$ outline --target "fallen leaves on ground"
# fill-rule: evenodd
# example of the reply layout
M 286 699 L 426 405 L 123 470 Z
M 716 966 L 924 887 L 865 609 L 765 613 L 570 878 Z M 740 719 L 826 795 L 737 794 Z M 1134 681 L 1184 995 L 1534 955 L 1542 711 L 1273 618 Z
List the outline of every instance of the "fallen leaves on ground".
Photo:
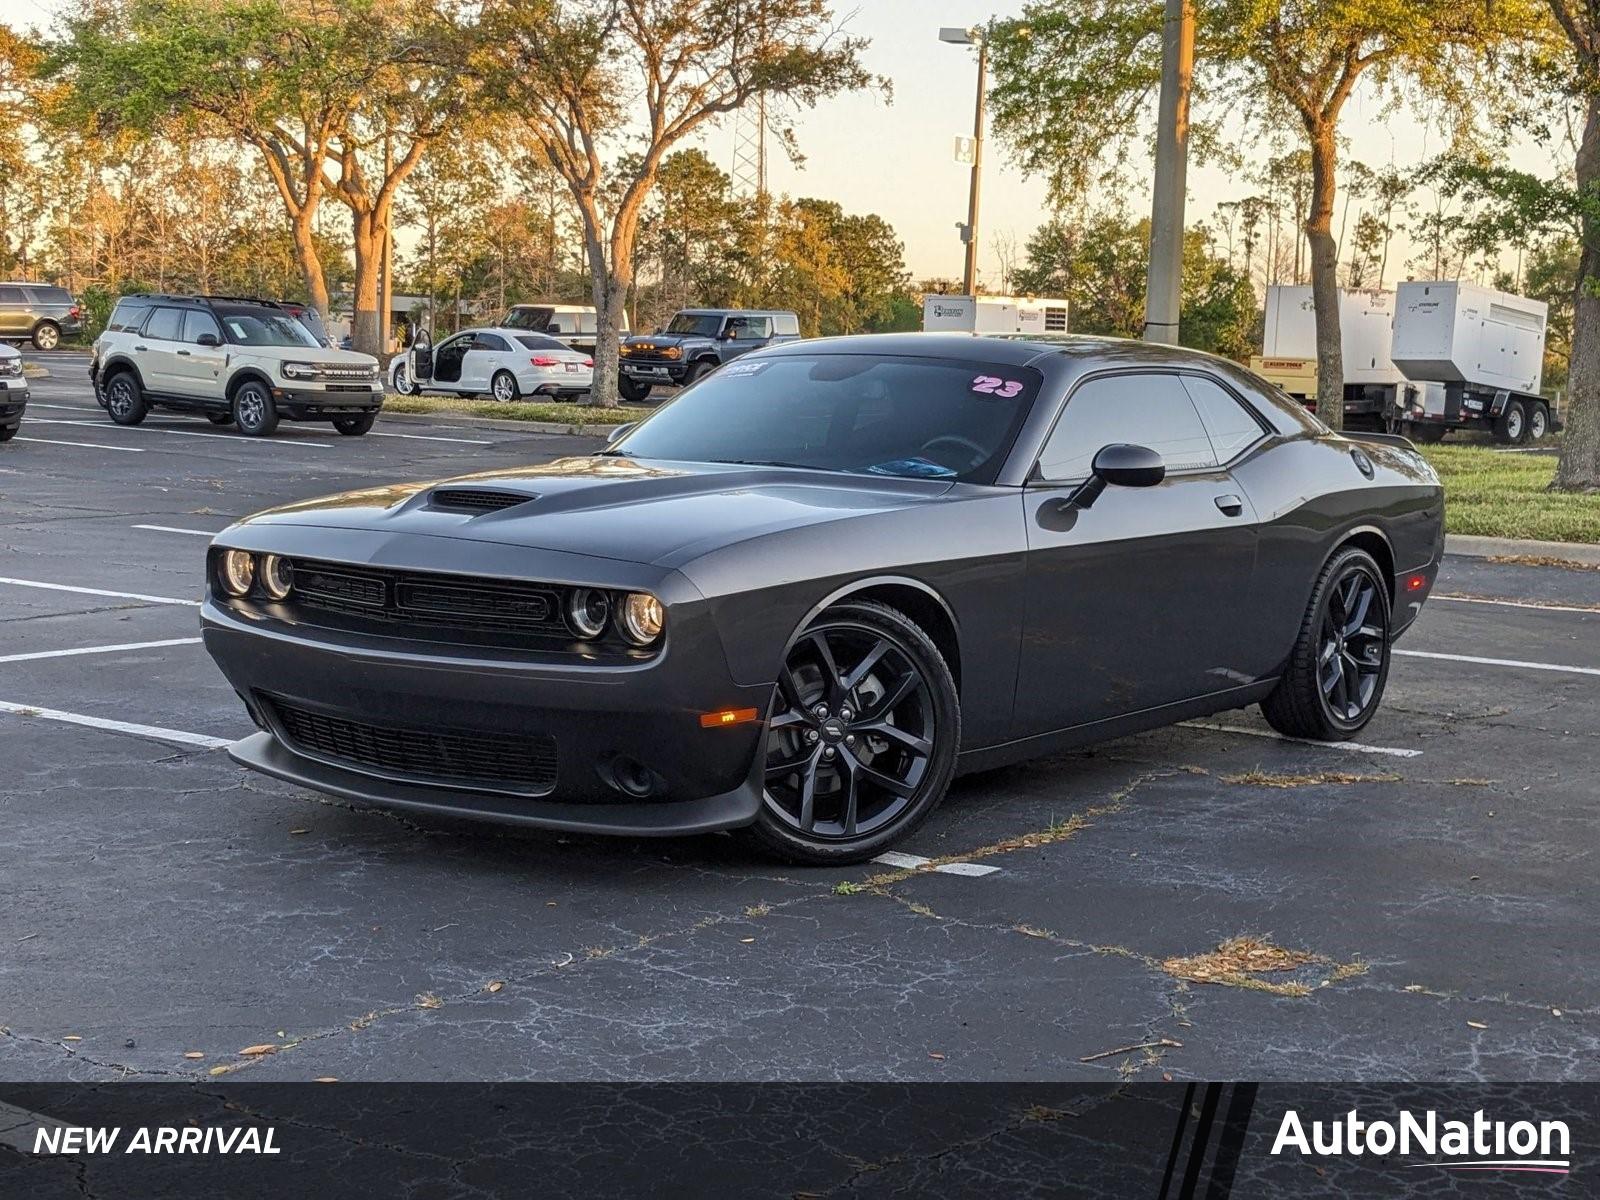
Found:
M 1163 960 L 1161 969 L 1174 977 L 1197 983 L 1223 985 L 1263 991 L 1282 996 L 1303 997 L 1311 993 L 1313 986 L 1301 980 L 1271 979 L 1307 966 L 1331 964 L 1327 956 L 1307 951 L 1290 949 L 1273 944 L 1267 936 L 1242 935 L 1222 941 L 1215 950 L 1192 956 L 1173 957 Z M 1358 963 L 1334 964 L 1324 985 L 1365 972 L 1365 965 Z
M 417 996 L 416 1002 L 419 1007 L 426 1009 L 438 1009 L 444 1007 L 444 1001 L 439 997 L 432 993 L 422 993 Z
M 262 1056 L 274 1053 L 280 1048 L 274 1043 L 265 1043 L 247 1047 L 239 1051 L 239 1055 L 250 1057 Z
M 1393 773 L 1367 774 L 1336 771 L 1327 771 L 1304 774 L 1273 774 L 1257 770 L 1240 774 L 1222 776 L 1223 783 L 1283 789 L 1329 784 L 1344 785 L 1366 783 L 1384 783 L 1401 781 L 1401 776 Z

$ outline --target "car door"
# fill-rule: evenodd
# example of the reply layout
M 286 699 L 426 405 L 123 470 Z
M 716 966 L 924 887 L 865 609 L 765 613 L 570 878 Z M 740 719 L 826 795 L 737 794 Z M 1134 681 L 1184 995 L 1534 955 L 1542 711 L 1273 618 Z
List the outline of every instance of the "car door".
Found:
M 141 333 L 134 339 L 133 352 L 144 389 L 148 392 L 171 396 L 183 395 L 183 383 L 178 374 L 178 351 L 185 348 L 181 339 L 185 310 L 168 307 L 153 307 L 147 315 Z
M 31 333 L 32 317 L 29 308 L 29 304 L 21 286 L 0 286 L 0 334 L 9 337 L 21 337 Z
M 723 333 L 722 360 L 725 362 L 765 345 L 771 336 L 771 318 L 764 316 L 737 316 L 728 318 Z
M 177 394 L 199 399 L 209 398 L 223 400 L 223 391 L 220 382 L 226 363 L 227 353 L 224 346 L 221 327 L 212 313 L 198 309 L 184 311 L 181 340 L 182 344 L 175 349 L 173 363 L 173 388 Z M 209 344 L 202 344 L 201 338 L 208 339 Z
M 463 372 L 465 368 L 465 357 L 471 346 L 474 337 L 470 332 L 446 339 L 434 351 L 432 386 L 443 390 L 460 390 L 463 386 Z
M 460 390 L 471 392 L 485 392 L 489 390 L 491 377 L 500 364 L 500 350 L 496 347 L 505 347 L 504 341 L 491 334 L 479 333 L 472 335 L 462 361 Z
M 1018 736 L 1048 732 L 1169 705 L 1247 683 L 1240 666 L 1257 537 L 1254 511 L 1220 459 L 1179 374 L 1168 372 L 1116 372 L 1091 377 L 1077 384 L 1044 448 L 1025 496 L 1028 543 L 1026 615 L 1016 710 Z M 1117 442 L 1146 446 L 1162 454 L 1168 475 L 1160 485 L 1139 488 L 1109 487 L 1087 508 L 1068 503 L 1100 448 Z

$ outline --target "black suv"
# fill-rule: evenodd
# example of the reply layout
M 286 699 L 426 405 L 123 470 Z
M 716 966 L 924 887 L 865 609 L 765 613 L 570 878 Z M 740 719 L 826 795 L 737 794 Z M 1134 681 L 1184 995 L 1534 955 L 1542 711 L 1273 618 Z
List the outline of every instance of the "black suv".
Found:
M 790 310 L 685 309 L 677 312 L 664 329 L 652 335 L 627 338 L 621 345 L 620 393 L 626 401 L 645 400 L 654 384 L 689 385 L 715 368 L 751 350 L 800 339 L 798 316 Z
M 38 350 L 54 350 L 63 337 L 75 337 L 82 332 L 82 309 L 65 288 L 29 282 L 0 282 L 0 340 L 31 341 Z

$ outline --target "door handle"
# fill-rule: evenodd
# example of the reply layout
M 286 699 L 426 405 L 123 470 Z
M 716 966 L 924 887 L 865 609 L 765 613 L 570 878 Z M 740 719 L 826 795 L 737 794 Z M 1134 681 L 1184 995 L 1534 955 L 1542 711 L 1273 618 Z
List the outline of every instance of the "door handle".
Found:
M 1225 494 L 1214 497 L 1215 506 L 1224 514 L 1231 517 L 1240 515 L 1243 508 L 1243 500 L 1236 494 Z
M 143 345 L 136 345 L 134 348 L 136 352 L 144 352 L 148 350 L 148 347 Z
M 191 356 L 191 352 L 186 349 L 181 349 L 175 352 L 179 356 Z

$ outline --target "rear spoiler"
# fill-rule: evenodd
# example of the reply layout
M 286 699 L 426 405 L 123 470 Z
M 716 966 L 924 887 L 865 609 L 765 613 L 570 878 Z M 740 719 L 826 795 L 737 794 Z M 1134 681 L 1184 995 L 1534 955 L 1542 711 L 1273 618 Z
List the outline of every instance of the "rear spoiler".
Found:
M 1416 449 L 1414 442 L 1402 435 L 1376 432 L 1341 430 L 1341 434 L 1349 440 L 1379 444 L 1393 445 L 1408 449 Z

